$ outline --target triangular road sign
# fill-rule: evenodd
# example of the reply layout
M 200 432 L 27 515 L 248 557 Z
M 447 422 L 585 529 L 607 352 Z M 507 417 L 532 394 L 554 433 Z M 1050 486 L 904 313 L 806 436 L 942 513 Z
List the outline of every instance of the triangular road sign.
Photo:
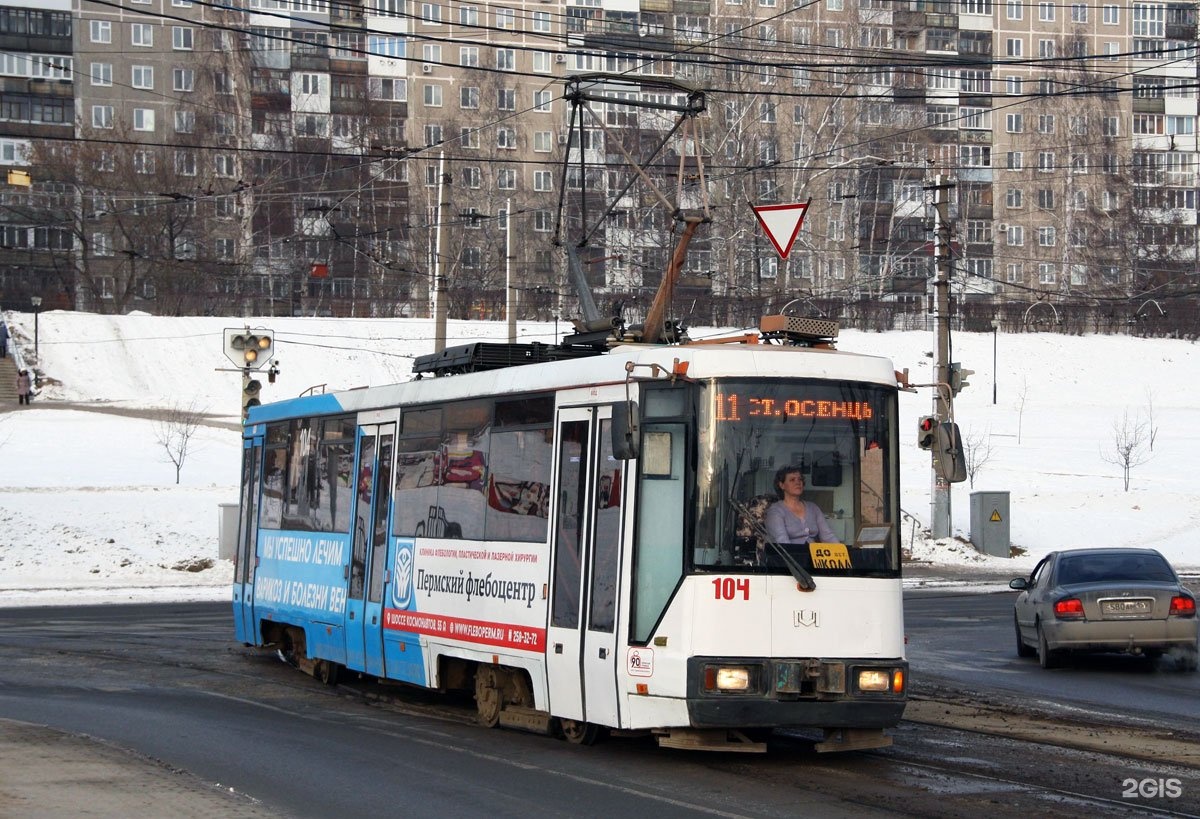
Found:
M 809 202 L 766 206 L 752 206 L 753 211 L 775 248 L 781 259 L 786 260 L 801 226 L 809 204 Z

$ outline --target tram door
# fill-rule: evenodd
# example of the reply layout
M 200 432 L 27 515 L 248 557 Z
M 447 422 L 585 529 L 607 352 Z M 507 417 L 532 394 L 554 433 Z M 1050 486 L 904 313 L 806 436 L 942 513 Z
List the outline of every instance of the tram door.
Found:
M 624 488 L 624 462 L 615 459 L 612 454 L 610 408 L 606 407 L 562 410 L 559 416 L 554 547 L 555 562 L 547 659 L 552 713 L 556 716 L 610 726 L 619 725 L 617 685 L 617 620 L 621 550 L 621 524 Z
M 258 511 L 261 477 L 262 437 L 257 437 L 244 442 L 238 536 L 236 547 L 233 595 L 235 638 L 244 643 L 258 643 L 253 612 L 254 582 L 257 555 Z
M 351 519 L 353 539 L 348 573 L 349 583 L 346 607 L 346 644 L 347 666 L 364 670 L 376 676 L 384 676 L 382 637 L 382 604 L 388 541 L 389 496 L 394 446 L 395 424 L 360 425 L 358 432 L 356 486 L 354 512 Z

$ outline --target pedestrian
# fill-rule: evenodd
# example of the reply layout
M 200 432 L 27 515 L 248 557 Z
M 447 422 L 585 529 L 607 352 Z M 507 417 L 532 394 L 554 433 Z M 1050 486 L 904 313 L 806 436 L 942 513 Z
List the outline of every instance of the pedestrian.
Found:
M 0 358 L 4 358 L 7 357 L 7 349 L 9 337 L 9 332 L 6 323 L 0 321 Z
M 18 372 L 16 383 L 16 389 L 18 396 L 18 403 L 28 405 L 30 400 L 31 388 L 31 380 L 27 369 L 23 369 Z

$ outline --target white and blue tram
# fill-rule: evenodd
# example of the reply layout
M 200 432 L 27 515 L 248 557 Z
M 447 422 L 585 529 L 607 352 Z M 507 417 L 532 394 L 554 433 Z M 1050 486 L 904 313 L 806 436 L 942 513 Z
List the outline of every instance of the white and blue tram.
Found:
M 891 742 L 884 731 L 902 718 L 906 689 L 898 521 L 897 378 L 890 361 L 816 346 L 746 344 L 623 347 L 592 357 L 496 369 L 293 399 L 253 408 L 245 425 L 240 528 L 233 596 L 237 640 L 277 648 L 303 669 L 328 682 L 344 669 L 433 689 L 473 690 L 481 722 L 560 732 L 573 741 L 588 742 L 601 730 L 650 731 L 670 747 L 763 750 L 762 728 L 823 729 L 819 750 L 877 747 Z M 762 510 L 775 498 L 774 475 L 782 466 L 797 466 L 806 478 L 805 498 L 820 505 L 838 542 L 776 544 L 761 525 Z

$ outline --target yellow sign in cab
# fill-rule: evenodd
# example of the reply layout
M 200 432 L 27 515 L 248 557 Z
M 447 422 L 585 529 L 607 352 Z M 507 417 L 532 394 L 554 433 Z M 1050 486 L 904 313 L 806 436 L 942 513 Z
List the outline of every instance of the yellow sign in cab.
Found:
M 841 543 L 825 543 L 813 542 L 809 544 L 813 569 L 851 569 L 852 565 L 846 545 Z

